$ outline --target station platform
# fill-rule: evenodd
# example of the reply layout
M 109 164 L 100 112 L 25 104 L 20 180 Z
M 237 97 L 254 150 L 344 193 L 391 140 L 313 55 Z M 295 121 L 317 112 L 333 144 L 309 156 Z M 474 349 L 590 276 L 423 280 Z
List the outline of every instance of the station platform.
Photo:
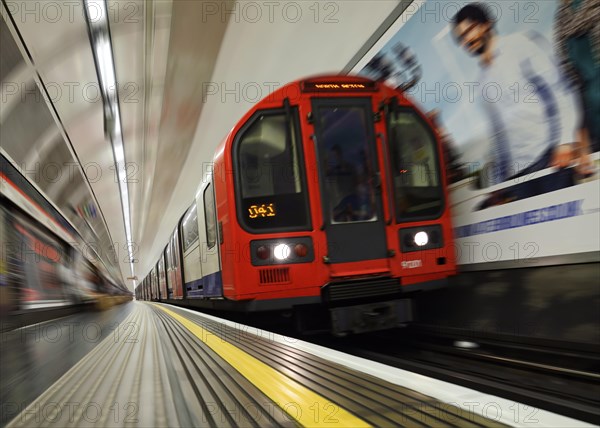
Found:
M 169 305 L 143 302 L 132 302 L 100 313 L 80 314 L 4 333 L 2 339 L 2 424 L 11 427 L 66 427 L 107 426 L 147 427 L 206 426 L 434 426 L 489 427 L 500 426 L 587 426 L 581 422 L 468 389 L 289 338 Z

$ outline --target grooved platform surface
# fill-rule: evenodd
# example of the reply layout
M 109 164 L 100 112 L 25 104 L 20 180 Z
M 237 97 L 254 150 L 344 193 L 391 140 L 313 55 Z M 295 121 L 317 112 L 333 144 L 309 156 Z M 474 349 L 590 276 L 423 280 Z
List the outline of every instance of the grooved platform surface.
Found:
M 135 302 L 128 304 L 127 315 L 110 334 L 31 403 L 20 410 L 9 423 L 9 427 L 164 426 L 372 426 L 501 426 L 501 424 L 436 400 L 420 393 L 354 370 L 287 345 L 218 322 L 209 318 L 167 305 Z

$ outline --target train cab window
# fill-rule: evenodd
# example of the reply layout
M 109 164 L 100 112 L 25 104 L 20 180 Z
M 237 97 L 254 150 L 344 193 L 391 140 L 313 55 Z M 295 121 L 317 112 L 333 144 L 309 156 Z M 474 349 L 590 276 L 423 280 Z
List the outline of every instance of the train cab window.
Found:
M 436 141 L 433 133 L 423 120 L 414 110 L 406 109 L 396 109 L 388 116 L 389 146 L 394 188 L 394 194 L 396 213 L 396 220 L 399 222 L 425 218 L 435 218 L 442 214 L 443 202 L 443 194 L 441 185 L 438 154 Z
M 342 104 L 331 106 L 323 106 L 319 108 L 320 150 L 324 183 L 326 190 L 329 216 L 332 223 L 365 222 L 377 221 L 377 202 L 375 196 L 376 191 L 373 181 L 369 178 L 374 175 L 374 171 L 371 153 L 372 139 L 369 129 L 370 124 L 365 108 Z
M 254 115 L 236 137 L 234 149 L 234 162 L 237 180 L 238 216 L 241 225 L 251 232 L 267 232 L 279 230 L 305 230 L 310 228 L 300 133 L 297 109 L 291 107 L 287 112 L 283 110 L 261 111 Z
M 204 191 L 203 198 L 204 202 L 205 216 L 205 221 L 207 245 L 209 249 L 215 246 L 216 242 L 216 226 L 215 205 L 214 196 L 212 190 L 212 184 L 209 184 Z
M 197 206 L 195 202 L 188 210 L 185 214 L 181 223 L 181 233 L 183 244 L 183 248 L 184 252 L 188 250 L 199 238 L 198 223 L 197 210 Z

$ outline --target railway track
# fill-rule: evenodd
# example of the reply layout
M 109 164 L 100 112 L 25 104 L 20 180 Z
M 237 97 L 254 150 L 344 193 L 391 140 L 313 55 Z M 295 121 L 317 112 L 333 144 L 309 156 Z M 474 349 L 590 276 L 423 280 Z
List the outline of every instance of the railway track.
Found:
M 591 423 L 600 425 L 600 354 L 585 346 L 569 346 L 563 343 L 529 343 L 525 340 L 508 341 L 505 336 L 501 340 L 490 335 L 484 338 L 470 338 L 466 341 L 464 336 L 415 326 L 410 328 L 339 339 L 320 337 L 315 342 L 337 350 L 488 393 Z

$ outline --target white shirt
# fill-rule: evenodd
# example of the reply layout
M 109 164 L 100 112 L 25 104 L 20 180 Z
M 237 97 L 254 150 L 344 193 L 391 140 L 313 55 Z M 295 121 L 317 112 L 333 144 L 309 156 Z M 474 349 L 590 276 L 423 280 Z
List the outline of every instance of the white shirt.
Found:
M 526 168 L 542 156 L 550 147 L 575 141 L 576 123 L 578 112 L 573 94 L 566 88 L 552 54 L 552 48 L 546 39 L 534 33 L 530 34 L 518 33 L 497 38 L 493 60 L 489 66 L 482 66 L 479 81 L 481 86 L 476 93 L 480 94 L 490 121 L 492 136 L 491 159 L 499 169 L 504 161 L 509 169 L 503 174 L 495 174 L 495 182 L 500 182 Z

